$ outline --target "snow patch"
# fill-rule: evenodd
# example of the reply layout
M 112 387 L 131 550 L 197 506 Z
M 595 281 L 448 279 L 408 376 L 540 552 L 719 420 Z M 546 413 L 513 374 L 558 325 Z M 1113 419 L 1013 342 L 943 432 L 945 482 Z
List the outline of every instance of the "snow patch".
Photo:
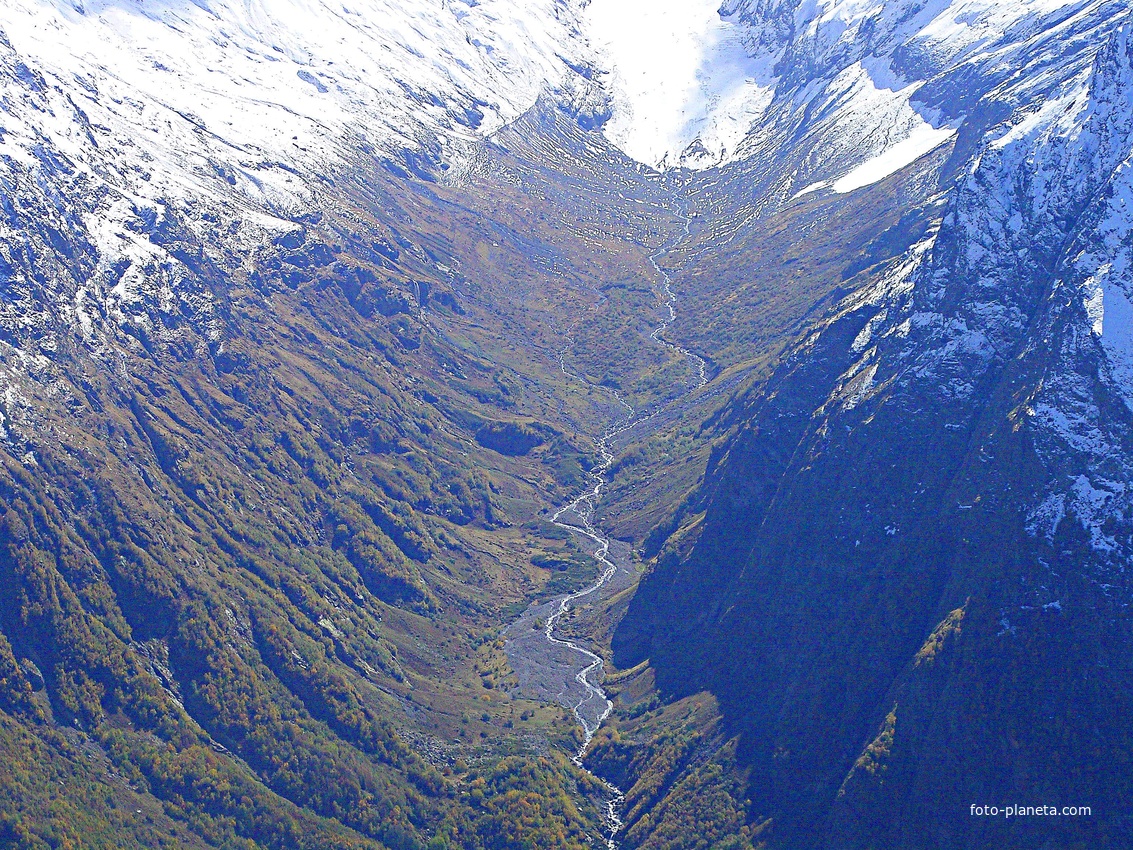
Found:
M 793 201 L 820 190 L 826 188 L 830 185 L 828 180 L 822 180 L 810 184 L 794 194 L 790 199 Z
M 907 137 L 878 155 L 862 163 L 847 174 L 833 183 L 832 188 L 835 193 L 844 194 L 874 184 L 899 171 L 946 142 L 956 134 L 956 129 L 947 127 L 937 129 L 927 122 L 922 120 L 921 124 L 913 129 Z
M 1053 539 L 1058 527 L 1066 514 L 1066 495 L 1062 493 L 1054 493 L 1049 495 L 1035 508 L 1028 515 L 1026 527 L 1028 532 L 1034 536 L 1043 538 L 1049 541 Z

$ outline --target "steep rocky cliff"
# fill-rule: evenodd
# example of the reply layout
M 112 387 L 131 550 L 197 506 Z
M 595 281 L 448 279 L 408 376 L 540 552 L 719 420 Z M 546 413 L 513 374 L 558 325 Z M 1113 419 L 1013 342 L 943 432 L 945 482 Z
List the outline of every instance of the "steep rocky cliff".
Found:
M 674 542 L 642 585 L 615 644 L 626 664 L 648 656 L 664 690 L 679 696 L 706 687 L 718 696 L 748 764 L 753 815 L 772 819 L 771 847 L 945 847 L 1124 846 L 1129 840 L 1130 676 L 1128 463 L 1131 433 L 1127 362 L 1130 122 L 1130 24 L 1122 23 L 1106 39 L 1091 64 L 981 138 L 970 166 L 947 192 L 928 231 L 790 349 L 766 386 L 736 409 L 745 426 L 720 452 L 705 488 L 706 513 L 693 541 Z M 980 804 L 1091 805 L 1090 818 L 975 818 L 968 807 Z

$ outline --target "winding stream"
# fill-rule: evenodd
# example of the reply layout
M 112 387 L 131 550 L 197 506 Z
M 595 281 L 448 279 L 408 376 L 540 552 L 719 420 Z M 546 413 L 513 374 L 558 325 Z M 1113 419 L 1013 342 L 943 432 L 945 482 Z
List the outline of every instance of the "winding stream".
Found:
M 607 849 L 616 850 L 618 835 L 623 825 L 619 812 L 624 801 L 623 791 L 590 771 L 583 765 L 583 756 L 597 731 L 612 711 L 613 705 L 602 688 L 589 678 L 604 665 L 597 653 L 568 639 L 556 636 L 556 628 L 574 601 L 599 592 L 614 578 L 620 568 L 611 555 L 611 540 L 595 525 L 595 514 L 604 489 L 609 485 L 608 471 L 614 459 L 612 441 L 622 432 L 655 416 L 661 408 L 641 415 L 612 388 L 600 388 L 613 396 L 624 412 L 595 442 L 603 461 L 590 472 L 591 482 L 588 488 L 553 514 L 552 521 L 556 526 L 589 539 L 598 546 L 592 555 L 603 567 L 602 573 L 592 585 L 552 602 L 553 611 L 546 617 L 542 632 L 547 643 L 557 649 L 564 649 L 582 656 L 587 663 L 573 678 L 582 687 L 581 698 L 571 706 L 572 713 L 583 731 L 583 742 L 572 758 L 575 764 L 605 786 L 611 795 L 606 801 Z M 664 339 L 664 332 L 675 322 L 677 297 L 671 287 L 671 279 L 657 261 L 689 236 L 693 217 L 683 213 L 685 224 L 682 232 L 648 257 L 650 263 L 662 282 L 661 291 L 669 317 L 650 333 L 650 339 L 688 359 L 695 370 L 696 380 L 689 391 L 705 386 L 708 382 L 706 361 L 695 353 Z M 559 366 L 569 380 L 581 382 L 596 390 L 599 386 L 567 369 L 565 357 L 574 341 L 567 332 L 568 345 L 559 354 Z

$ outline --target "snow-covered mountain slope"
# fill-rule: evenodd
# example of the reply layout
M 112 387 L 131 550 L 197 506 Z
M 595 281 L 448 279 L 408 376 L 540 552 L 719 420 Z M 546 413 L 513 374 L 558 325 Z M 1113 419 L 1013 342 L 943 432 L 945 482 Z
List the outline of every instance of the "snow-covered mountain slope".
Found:
M 787 196 L 822 189 L 844 192 L 875 183 L 950 140 L 965 122 L 986 121 L 987 115 L 973 114 L 988 93 L 1008 111 L 1049 95 L 1086 68 L 1122 4 L 1100 0 L 1036 0 L 1027 3 L 998 0 L 954 0 L 927 4 L 898 0 L 877 3 L 837 0 L 816 3 L 797 0 L 730 0 L 721 7 L 722 18 L 735 26 L 766 93 L 745 140 L 727 152 L 726 159 L 772 161 L 782 172 L 784 148 L 806 146 L 808 158 L 788 164 Z
M 1008 416 L 1032 438 L 1042 464 L 1028 492 L 1016 489 L 1009 500 L 1027 515 L 1027 532 L 1049 542 L 1067 521 L 1082 529 L 1092 550 L 1090 580 L 1117 587 L 1133 552 L 1133 493 L 1127 483 L 1133 475 L 1133 122 L 1133 17 L 1116 4 L 1076 3 L 1020 4 L 1007 11 L 991 3 L 962 4 L 966 17 L 950 6 L 927 27 L 915 20 L 894 31 L 916 35 L 893 55 L 905 63 L 913 44 L 923 44 L 924 59 L 914 65 L 966 56 L 969 101 L 950 102 L 960 128 L 969 132 L 957 180 L 932 202 L 943 205 L 940 223 L 900 256 L 873 288 L 848 299 L 843 315 L 864 323 L 848 343 L 845 368 L 815 416 L 822 418 L 872 405 L 907 408 L 911 422 L 928 404 L 953 411 L 950 427 L 965 431 L 986 401 L 990 385 L 1014 368 L 1019 387 Z M 871 43 L 891 44 L 892 37 L 856 18 L 835 15 L 830 9 L 806 27 L 816 67 L 863 55 Z M 859 188 L 887 175 L 883 153 L 835 180 L 805 187 L 792 201 L 826 187 L 838 192 Z M 1032 11 L 1056 15 L 1053 26 L 1037 28 L 1019 21 Z M 858 158 L 871 149 L 869 139 L 854 139 L 848 146 Z M 966 123 L 961 107 L 998 118 Z M 1024 26 L 1025 40 L 987 34 Z M 861 126 L 837 111 L 828 127 Z M 839 31 L 839 20 L 858 35 L 834 38 L 824 27 Z M 943 93 L 932 95 L 942 108 L 950 103 Z M 855 58 L 855 69 L 878 60 Z M 967 20 L 959 30 L 945 21 Z
M 1023 101 L 1064 78 L 1068 69 L 1082 70 L 1097 43 L 1095 29 L 1121 7 L 1102 0 L 948 0 L 941 2 L 834 0 L 726 0 L 721 7 L 711 2 L 620 2 L 596 0 L 584 12 L 584 27 L 606 72 L 602 79 L 614 105 L 606 135 L 632 156 L 654 167 L 710 168 L 738 159 L 765 158 L 768 140 L 809 133 L 817 162 L 804 169 L 792 190 L 830 188 L 843 193 L 884 178 L 952 138 L 974 104 L 991 88 L 1002 86 L 1002 97 Z
M 606 135 L 630 155 L 652 166 L 704 168 L 759 154 L 769 133 L 823 130 L 811 141 L 822 166 L 799 175 L 794 191 L 814 186 L 846 191 L 883 177 L 951 138 L 966 109 L 956 85 L 993 79 L 1007 86 L 1043 86 L 1042 74 L 1009 74 L 1038 46 L 1048 63 L 1054 38 L 1064 41 L 1057 52 L 1089 46 L 1087 24 L 1105 4 L 1099 0 L 965 1 L 934 4 L 835 2 L 757 2 L 640 4 L 602 0 L 586 5 L 571 0 L 391 3 L 373 0 L 344 7 L 314 0 L 275 2 L 180 2 L 15 0 L 0 10 L 0 26 L 20 62 L 89 116 L 96 126 L 131 137 L 132 151 L 118 151 L 119 159 L 144 158 L 150 182 L 180 185 L 182 192 L 200 192 L 218 176 L 256 198 L 299 200 L 304 188 L 277 166 L 315 173 L 367 150 L 387 157 L 409 149 L 430 158 L 457 160 L 466 144 L 517 118 L 543 93 L 570 104 L 594 122 L 605 119 L 612 104 Z M 13 156 L 44 136 L 78 154 L 64 104 L 49 123 L 14 114 L 6 131 Z M 103 159 L 113 152 L 112 140 L 103 138 Z
M 1117 581 L 1133 553 L 1126 517 L 1133 516 L 1130 411 L 1133 407 L 1133 349 L 1131 337 L 1133 270 L 1129 255 L 1133 233 L 1133 45 L 1128 22 L 1113 34 L 1082 81 L 998 135 L 960 187 L 937 235 L 888 287 L 907 288 L 866 331 L 857 348 L 864 353 L 847 382 L 869 370 L 870 378 L 860 397 L 933 385 L 942 396 L 966 404 L 987 375 L 1017 358 L 1031 367 L 1030 387 L 1014 415 L 1026 421 L 1050 477 L 1040 486 L 1041 502 L 1029 504 L 1029 531 L 1052 540 L 1063 520 L 1081 524 L 1103 568 L 1098 581 Z
M 488 134 L 528 109 L 543 91 L 561 89 L 573 97 L 589 59 L 571 6 L 558 0 L 530 3 L 495 0 L 485 3 L 364 1 L 347 5 L 305 0 L 175 2 L 15 0 L 0 10 L 0 26 L 21 68 L 16 80 L 39 80 L 38 89 L 52 104 L 23 113 L 10 100 L 5 123 L 5 153 L 26 161 L 29 148 L 48 142 L 76 161 L 92 158 L 94 146 L 106 157 L 146 169 L 146 182 L 198 191 L 222 168 L 222 178 L 254 196 L 296 192 L 286 172 L 324 173 L 366 149 L 386 157 L 402 149 L 435 148 Z M 80 113 L 91 123 L 93 136 L 82 131 Z
M 590 50 L 580 35 L 576 6 L 557 0 L 529 3 L 500 0 L 478 3 L 364 1 L 346 5 L 307 0 L 203 0 L 180 2 L 15 0 L 0 5 L 0 254 L 4 296 L 0 309 L 0 340 L 16 347 L 5 355 L 5 386 L 32 367 L 26 357 L 54 351 L 60 340 L 76 336 L 97 350 L 116 327 L 129 326 L 165 338 L 164 324 L 188 323 L 205 339 L 217 338 L 214 296 L 199 285 L 193 267 L 206 255 L 228 269 L 255 265 L 253 256 L 325 206 L 337 177 L 379 167 L 440 172 L 440 164 L 460 163 L 466 150 L 547 95 L 571 109 L 602 111 L 604 98 L 591 82 Z

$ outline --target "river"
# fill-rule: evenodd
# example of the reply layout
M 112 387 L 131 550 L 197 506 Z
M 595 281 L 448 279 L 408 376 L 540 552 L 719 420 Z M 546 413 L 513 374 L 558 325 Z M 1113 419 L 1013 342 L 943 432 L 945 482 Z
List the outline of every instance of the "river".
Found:
M 622 412 L 594 442 L 602 461 L 591 470 L 587 488 L 553 513 L 552 523 L 595 544 L 592 554 L 603 570 L 594 583 L 573 593 L 530 606 L 518 620 L 506 629 L 508 658 L 519 679 L 521 690 L 533 697 L 569 707 L 583 733 L 583 742 L 571 759 L 606 788 L 610 796 L 605 800 L 608 850 L 617 850 L 617 839 L 623 825 L 619 812 L 624 801 L 623 790 L 586 769 L 582 759 L 595 734 L 614 708 L 600 684 L 603 662 L 596 652 L 556 633 L 573 602 L 588 597 L 609 597 L 637 581 L 629 545 L 613 540 L 601 530 L 595 516 L 615 457 L 613 443 L 619 435 L 654 418 L 663 407 L 637 412 L 615 389 L 597 385 L 567 368 L 566 357 L 575 341 L 568 330 L 567 345 L 559 352 L 559 365 L 566 380 L 582 382 L 594 390 L 610 394 Z M 658 261 L 689 236 L 693 217 L 683 212 L 684 229 L 648 258 L 661 283 L 660 290 L 667 316 L 650 334 L 650 339 L 688 359 L 693 374 L 688 393 L 704 387 L 708 382 L 706 360 L 663 337 L 677 317 L 677 295 L 673 292 L 671 278 Z

